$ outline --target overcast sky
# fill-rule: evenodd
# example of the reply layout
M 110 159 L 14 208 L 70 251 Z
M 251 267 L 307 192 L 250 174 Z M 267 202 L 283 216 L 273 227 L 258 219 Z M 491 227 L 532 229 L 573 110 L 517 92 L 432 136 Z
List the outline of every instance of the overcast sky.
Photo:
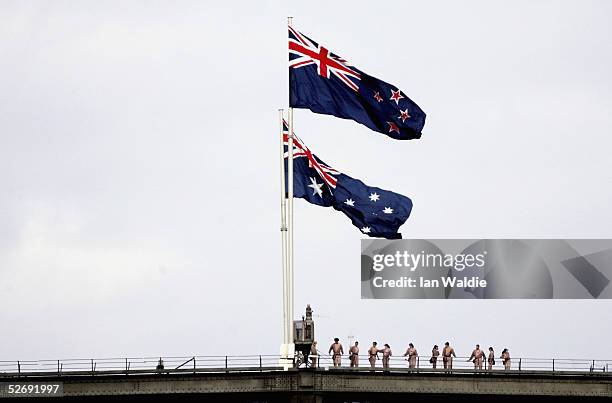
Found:
M 363 71 L 398 86 L 428 114 L 422 140 L 397 142 L 355 123 L 302 110 L 295 111 L 295 132 L 327 163 L 354 178 L 413 198 L 413 215 L 401 229 L 405 238 L 612 238 L 612 74 L 612 3 L 605 1 L 351 1 L 269 2 L 139 1 L 0 1 L 0 360 L 155 355 L 277 353 L 282 339 L 279 209 L 278 108 L 287 104 L 286 16 L 293 15 L 295 27 L 347 59 Z M 475 343 L 509 348 L 513 356 L 608 358 L 603 348 L 612 337 L 611 300 L 566 301 L 360 300 L 360 233 L 342 213 L 295 200 L 296 317 L 309 302 L 315 310 L 317 337 L 325 348 L 332 338 L 353 335 L 364 344 L 387 341 L 398 353 L 412 341 L 423 354 L 449 338 L 460 355 L 468 354 Z

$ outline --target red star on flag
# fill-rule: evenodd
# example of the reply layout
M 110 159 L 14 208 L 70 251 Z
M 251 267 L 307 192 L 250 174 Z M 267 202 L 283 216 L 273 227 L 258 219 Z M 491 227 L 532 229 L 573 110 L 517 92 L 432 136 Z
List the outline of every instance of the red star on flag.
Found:
M 378 102 L 382 102 L 383 100 L 383 98 L 381 97 L 379 92 L 375 92 L 374 97 Z
M 407 109 L 403 111 L 401 109 L 400 112 L 400 116 L 398 118 L 402 120 L 402 122 L 405 122 L 405 120 L 411 117 L 408 113 L 408 111 Z
M 389 128 L 389 132 L 393 132 L 394 131 L 400 134 L 400 131 L 397 125 L 393 122 L 386 122 L 388 123 L 390 127 Z
M 399 104 L 399 100 L 405 97 L 401 95 L 401 91 L 398 89 L 397 91 L 393 91 L 392 89 L 392 94 L 390 100 L 391 100 L 395 101 L 397 105 Z

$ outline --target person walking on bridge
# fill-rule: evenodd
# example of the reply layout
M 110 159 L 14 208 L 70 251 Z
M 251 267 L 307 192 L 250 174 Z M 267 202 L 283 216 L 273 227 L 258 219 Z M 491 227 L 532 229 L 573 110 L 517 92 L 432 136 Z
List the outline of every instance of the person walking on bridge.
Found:
M 413 344 L 414 343 L 409 343 L 409 346 L 404 355 L 404 356 L 408 356 L 409 369 L 410 368 L 416 368 L 417 359 L 418 355 L 417 351 Z
M 385 343 L 383 349 L 377 351 L 382 353 L 382 360 L 383 368 L 389 368 L 390 357 L 392 356 L 392 352 L 390 347 L 389 344 Z
M 378 358 L 378 354 L 377 343 L 378 342 L 374 341 L 368 352 L 369 357 L 368 358 L 370 365 L 371 368 L 374 369 L 376 365 L 376 361 Z
M 350 347 L 349 352 L 350 363 L 350 367 L 355 367 L 356 369 L 359 365 L 359 352 L 358 341 L 355 341 L 354 345 Z
M 311 366 L 312 368 L 316 368 L 317 366 L 317 361 L 319 353 L 318 354 L 317 345 L 317 341 L 313 341 L 313 343 L 311 346 L 310 352 Z
M 328 353 L 332 353 L 333 352 L 332 358 L 334 367 L 340 367 L 341 365 L 341 359 L 344 352 L 343 350 L 343 346 L 339 343 L 339 338 L 334 338 L 334 342 L 330 347 Z
M 480 348 L 479 344 L 477 344 L 475 349 L 473 350 L 471 355 L 468 361 L 472 361 L 474 364 L 474 369 L 477 370 L 482 370 L 484 358 L 485 354 L 484 353 Z
M 495 365 L 495 360 L 493 347 L 489 347 L 489 353 L 487 362 L 488 366 L 487 368 L 488 370 L 492 370 L 494 365 Z
M 434 345 L 432 350 L 432 354 L 430 360 L 431 365 L 432 363 L 433 369 L 436 369 L 437 365 L 437 360 L 440 353 L 438 346 L 439 345 Z
M 455 351 L 451 346 L 450 348 L 449 342 L 445 342 L 445 346 L 443 349 L 442 353 L 443 359 L 444 369 L 452 369 L 452 367 L 453 357 L 456 357 Z
M 500 357 L 502 360 L 504 365 L 504 369 L 506 370 L 510 370 L 511 366 L 511 361 L 509 352 L 507 348 L 504 348 Z

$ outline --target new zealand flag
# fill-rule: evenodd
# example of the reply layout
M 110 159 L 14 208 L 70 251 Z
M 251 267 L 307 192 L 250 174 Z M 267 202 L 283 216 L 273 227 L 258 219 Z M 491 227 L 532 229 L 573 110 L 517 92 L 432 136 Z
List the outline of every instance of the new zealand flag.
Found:
M 373 237 L 380 237 L 390 239 L 398 239 L 402 236 L 398 231 L 399 227 L 408 219 L 412 209 L 412 200 L 402 195 L 375 187 L 371 187 L 358 180 L 337 171 L 326 164 L 310 151 L 300 139 L 295 134 L 293 138 L 294 152 L 294 197 L 302 198 L 311 203 L 326 207 L 332 207 L 348 216 L 356 227 L 363 233 Z M 288 143 L 288 128 L 284 123 L 285 161 L 285 173 L 287 173 Z
M 345 60 L 291 27 L 289 27 L 289 86 L 290 96 L 289 102 L 291 107 L 308 109 L 316 113 L 333 115 L 340 118 L 351 119 L 372 129 L 396 139 L 411 139 L 420 138 L 426 115 L 415 102 L 410 99 L 400 90 L 394 86 L 364 73 L 352 66 Z

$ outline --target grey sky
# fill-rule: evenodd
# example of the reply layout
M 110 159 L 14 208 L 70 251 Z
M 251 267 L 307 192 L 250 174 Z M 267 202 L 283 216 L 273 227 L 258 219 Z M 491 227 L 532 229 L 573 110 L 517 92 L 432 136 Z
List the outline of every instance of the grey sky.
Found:
M 402 229 L 405 238 L 612 238 L 612 160 L 612 76 L 612 3 L 604 1 L 323 2 L 81 1 L 0 1 L 0 359 L 110 356 L 277 353 L 281 337 L 281 291 L 277 108 L 287 106 L 286 15 L 293 15 L 295 27 L 328 46 L 367 73 L 397 85 L 429 114 L 421 141 L 395 142 L 358 124 L 301 110 L 295 112 L 295 132 L 320 156 L 337 169 L 368 183 L 412 197 L 414 213 Z M 314 306 L 319 340 L 325 348 L 333 336 L 387 342 L 399 352 L 411 341 L 423 352 L 449 338 L 462 355 L 476 343 L 510 348 L 514 356 L 593 357 L 612 337 L 611 301 L 360 301 L 360 234 L 341 213 L 295 200 L 296 306 L 298 316 L 307 302 Z

